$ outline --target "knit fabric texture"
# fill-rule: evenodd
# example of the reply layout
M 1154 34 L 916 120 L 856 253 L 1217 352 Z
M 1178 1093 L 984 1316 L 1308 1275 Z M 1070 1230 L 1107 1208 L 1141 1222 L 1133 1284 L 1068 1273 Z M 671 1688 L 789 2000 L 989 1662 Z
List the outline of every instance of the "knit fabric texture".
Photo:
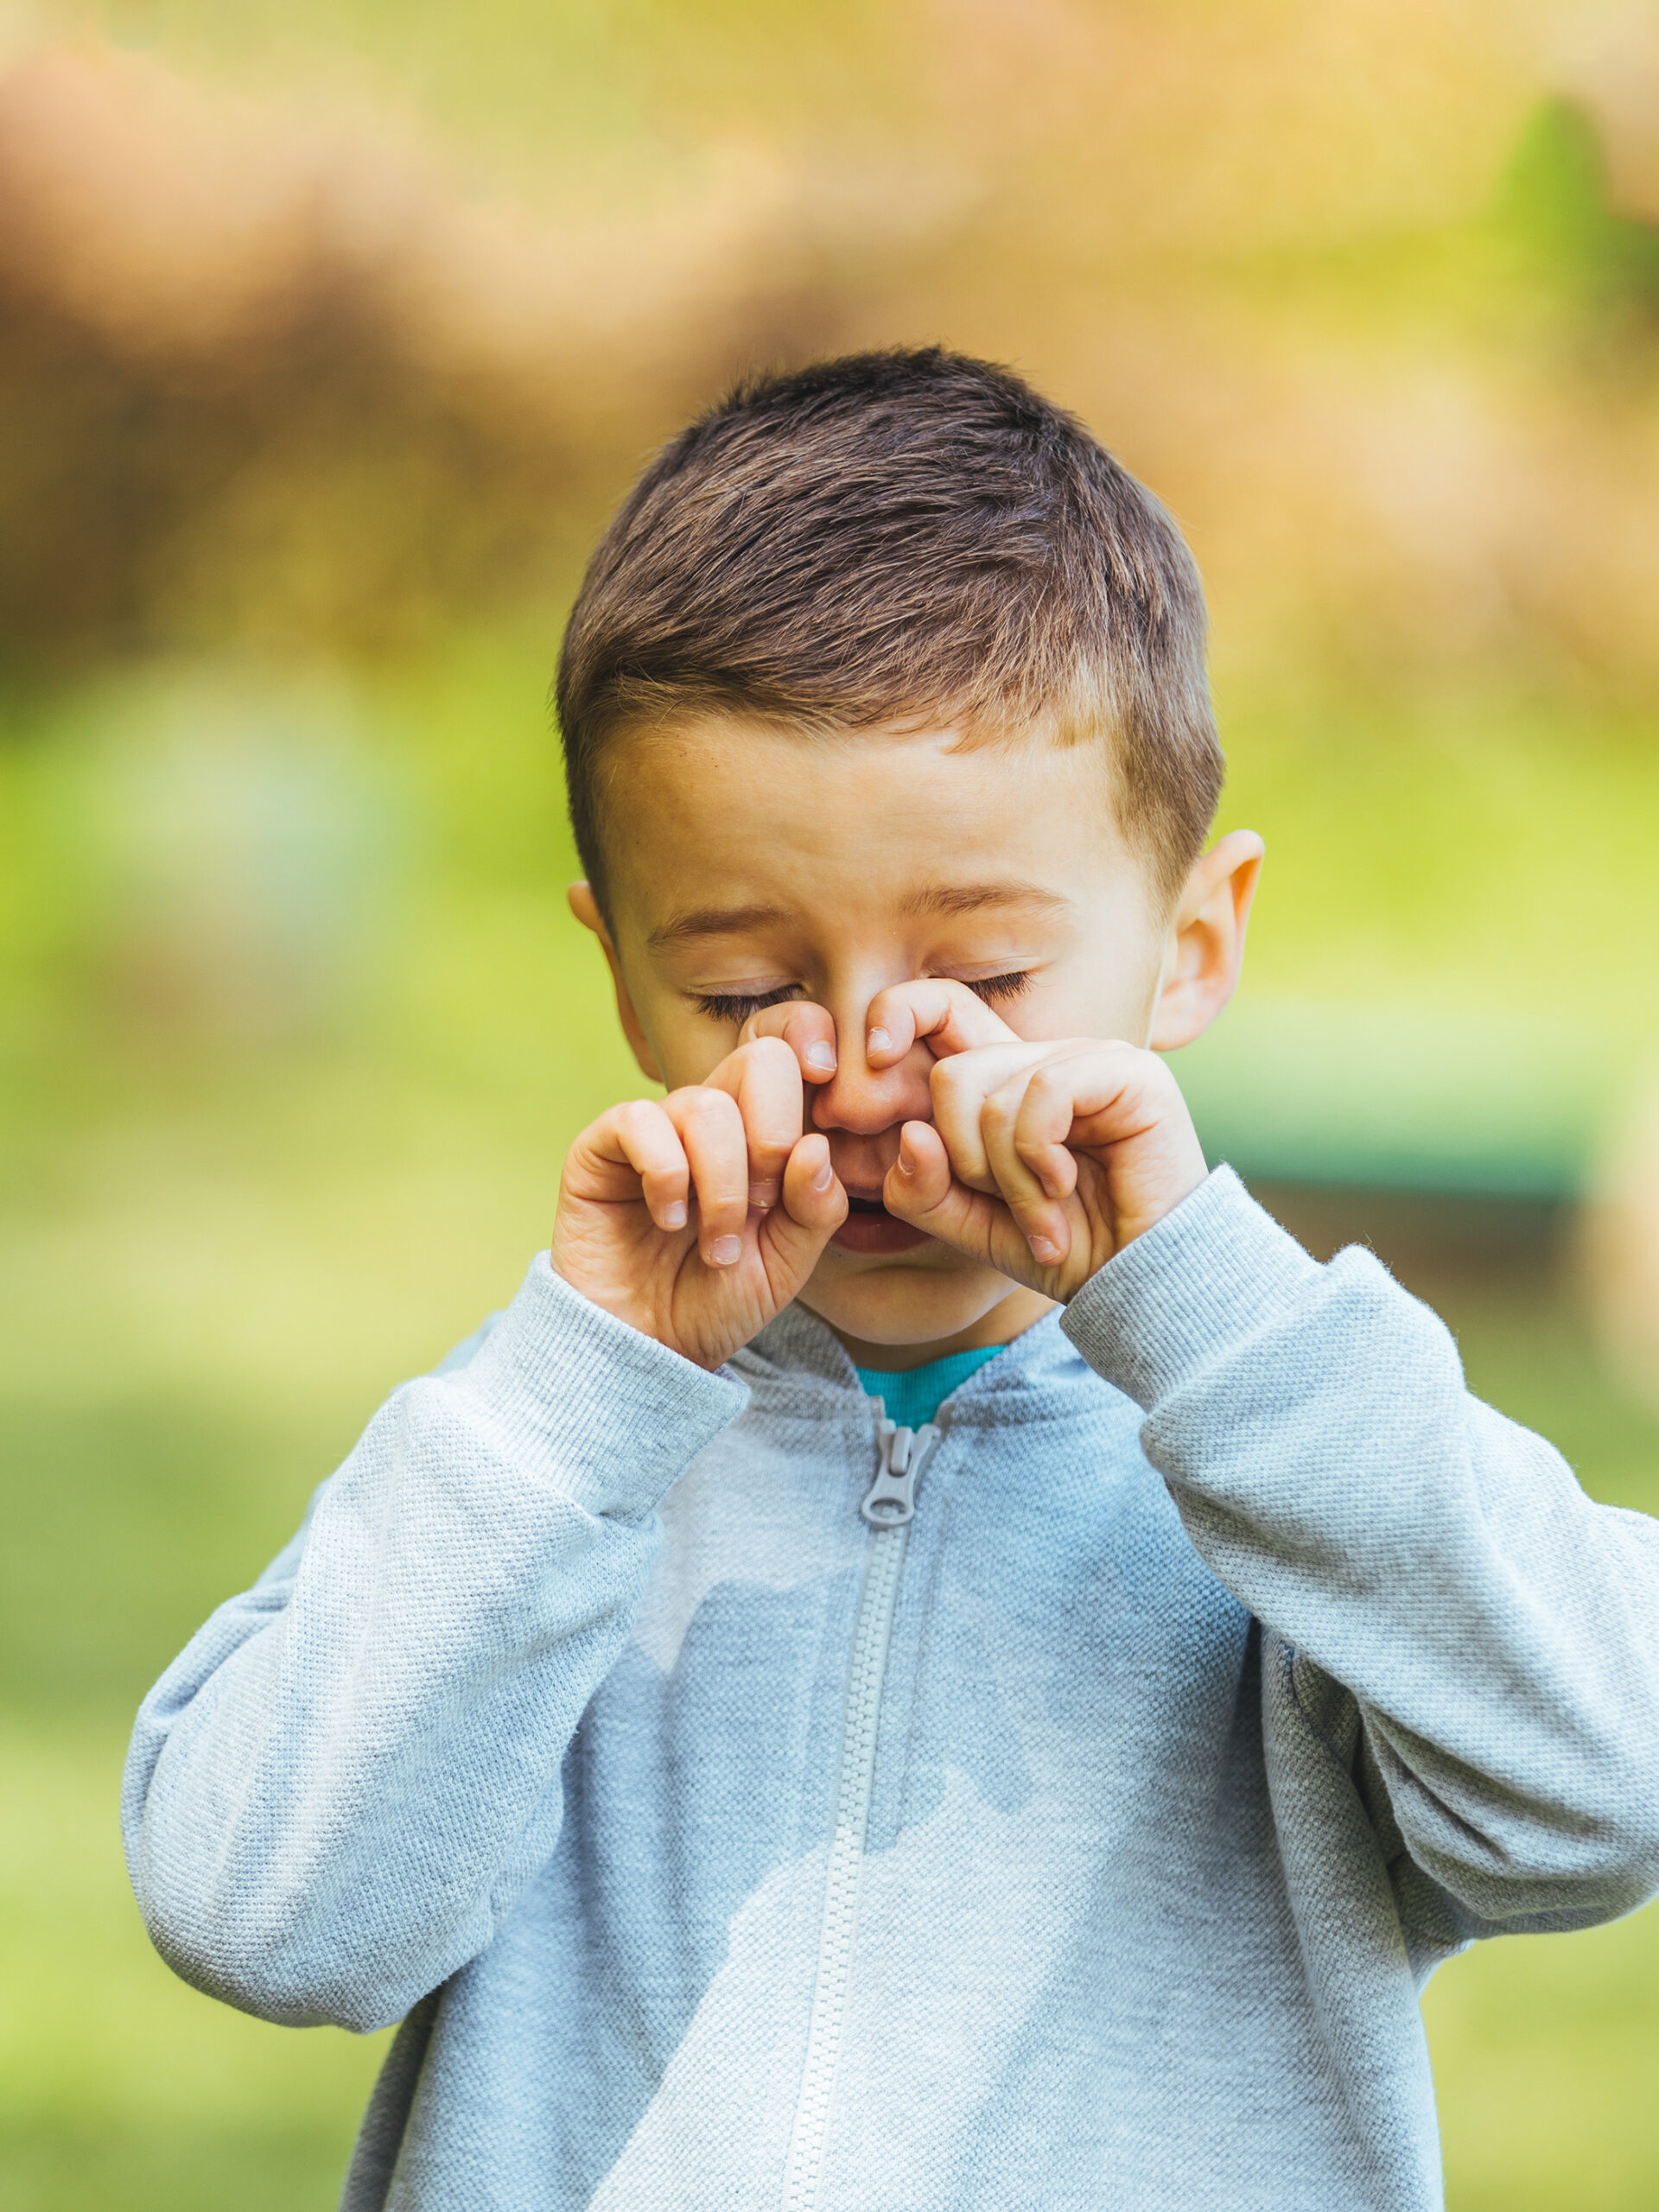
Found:
M 347 2212 L 729 2212 L 783 2204 L 809 2051 L 833 2028 L 807 2202 L 840 2212 L 1427 2212 L 1441 2202 L 1434 2102 L 1417 1994 L 1429 1971 L 1474 1936 L 1581 1927 L 1630 1910 L 1659 1888 L 1659 1524 L 1589 1501 L 1551 1447 L 1467 1395 L 1450 1335 L 1363 1250 L 1318 1266 L 1222 1171 L 954 1394 L 902 1535 L 860 1518 L 878 1458 L 873 1407 L 830 1332 L 791 1308 L 719 1375 L 706 1374 L 586 1302 L 537 1259 L 512 1306 L 447 1370 L 395 1391 L 264 1579 L 214 1613 L 143 1706 L 123 1803 L 130 1871 L 154 1942 L 195 1986 L 270 2020 L 369 2029 L 402 2019 L 345 2187 Z M 861 1846 L 846 1840 L 849 1667 L 876 1559 L 892 1599 Z M 825 1933 L 826 1878 L 847 1910 Z
M 857 1367 L 855 1371 L 860 1385 L 868 1396 L 881 1399 L 887 1417 L 913 1430 L 933 1421 L 941 1404 L 1006 1346 L 992 1346 L 953 1354 L 907 1370 L 893 1371 Z

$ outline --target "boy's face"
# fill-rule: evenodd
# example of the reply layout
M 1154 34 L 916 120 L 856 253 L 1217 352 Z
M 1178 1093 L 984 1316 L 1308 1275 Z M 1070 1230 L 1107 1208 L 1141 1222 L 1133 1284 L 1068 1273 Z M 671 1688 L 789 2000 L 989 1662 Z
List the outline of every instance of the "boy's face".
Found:
M 1147 864 L 1126 849 L 1114 821 L 1108 766 L 1095 746 L 960 742 L 952 732 L 806 738 L 714 718 L 647 734 L 621 736 L 607 765 L 612 961 L 623 1021 L 645 1072 L 671 1089 L 702 1082 L 735 1046 L 742 1024 L 760 1007 L 790 997 L 817 1002 L 833 1017 L 837 1046 L 834 1078 L 805 1092 L 806 1126 L 823 1130 L 854 1210 L 823 1255 L 802 1300 L 844 1337 L 865 1345 L 938 1344 L 972 1329 L 1014 1290 L 1007 1279 L 875 1209 L 906 1119 L 931 1120 L 931 1051 L 919 1042 L 897 1066 L 873 1071 L 864 1055 L 867 1008 L 883 988 L 926 976 L 954 978 L 976 990 L 1021 1037 L 1152 1039 L 1160 1001 L 1179 992 L 1180 930 L 1155 894 Z M 572 899 L 582 918 L 597 921 L 582 887 Z

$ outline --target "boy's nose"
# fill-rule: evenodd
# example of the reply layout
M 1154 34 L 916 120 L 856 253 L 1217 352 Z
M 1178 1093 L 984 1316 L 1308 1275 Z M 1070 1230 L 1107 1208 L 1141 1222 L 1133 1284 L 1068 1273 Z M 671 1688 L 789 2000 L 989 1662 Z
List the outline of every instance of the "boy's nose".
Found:
M 919 1042 L 897 1065 L 877 1071 L 870 1068 L 864 1054 L 861 1027 L 849 1035 L 842 1029 L 836 1073 L 830 1083 L 810 1091 L 809 1118 L 810 1125 L 825 1131 L 840 1130 L 860 1135 L 876 1135 L 910 1119 L 931 1120 L 930 1076 L 935 1056 Z

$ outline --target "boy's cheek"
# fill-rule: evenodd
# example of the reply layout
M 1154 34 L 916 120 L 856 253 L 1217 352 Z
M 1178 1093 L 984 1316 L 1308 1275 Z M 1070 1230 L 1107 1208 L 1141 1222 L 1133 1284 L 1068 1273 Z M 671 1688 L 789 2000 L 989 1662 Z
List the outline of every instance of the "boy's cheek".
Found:
M 676 1009 L 655 1011 L 644 1025 L 666 1090 L 672 1090 L 704 1083 L 735 1047 L 734 1033 L 729 1036 L 725 1027 Z

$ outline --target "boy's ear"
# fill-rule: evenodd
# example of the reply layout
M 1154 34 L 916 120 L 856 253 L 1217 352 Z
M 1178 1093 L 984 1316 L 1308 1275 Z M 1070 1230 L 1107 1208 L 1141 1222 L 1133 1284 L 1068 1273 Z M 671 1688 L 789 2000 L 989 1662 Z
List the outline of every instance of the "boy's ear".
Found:
M 589 884 L 581 880 L 568 887 L 567 901 L 575 918 L 597 938 L 612 976 L 620 1023 L 638 1065 L 649 1081 L 663 1081 L 651 1047 L 635 1009 L 611 937 Z
M 1162 978 L 1149 1041 L 1153 1050 L 1171 1051 L 1192 1041 L 1207 1028 L 1234 994 L 1241 969 L 1249 917 L 1264 855 L 1263 840 L 1251 830 L 1230 832 L 1193 865 L 1171 924 L 1166 945 Z

